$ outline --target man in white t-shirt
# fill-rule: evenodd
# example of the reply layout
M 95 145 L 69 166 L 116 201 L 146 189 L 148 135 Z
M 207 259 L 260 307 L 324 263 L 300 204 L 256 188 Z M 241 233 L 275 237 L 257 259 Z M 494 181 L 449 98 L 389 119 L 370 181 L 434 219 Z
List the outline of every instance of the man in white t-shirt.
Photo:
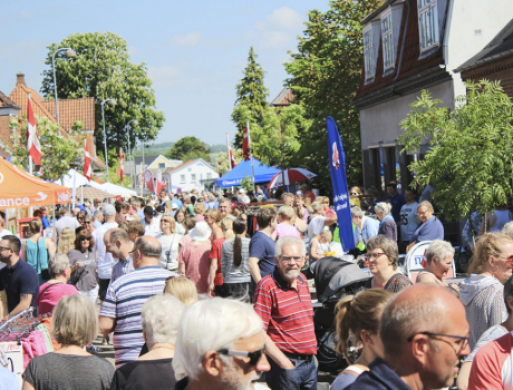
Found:
M 6 223 L 6 217 L 5 213 L 0 211 L 0 238 L 7 235 L 12 235 L 12 234 L 9 230 L 5 229 Z
M 155 210 L 150 206 L 146 206 L 144 209 L 144 217 L 142 221 L 141 221 L 145 228 L 145 235 L 147 235 L 155 237 L 162 233 L 160 226 L 160 217 L 157 220 Z
M 57 222 L 55 223 L 53 237 L 53 241 L 58 245 L 58 238 L 62 229 L 65 228 L 70 228 L 74 230 L 81 225 L 76 218 L 70 215 L 70 209 L 66 207 L 60 208 L 60 214 L 61 216 Z
M 112 275 L 112 270 L 116 262 L 111 253 L 107 253 L 104 241 L 105 234 L 112 229 L 118 227 L 118 225 L 115 221 L 116 215 L 116 208 L 112 205 L 108 204 L 104 206 L 103 212 L 105 217 L 105 223 L 95 230 L 92 234 L 92 236 L 96 245 L 98 259 L 97 264 L 99 283 L 99 296 L 101 301 L 104 301 L 109 283 Z
M 410 242 L 412 236 L 416 229 L 418 225 L 417 214 L 417 210 L 418 204 L 415 199 L 417 192 L 414 190 L 409 188 L 405 190 L 405 195 L 406 204 L 401 207 L 400 212 L 400 231 L 401 235 L 399 247 L 400 253 L 405 253 L 405 251 Z

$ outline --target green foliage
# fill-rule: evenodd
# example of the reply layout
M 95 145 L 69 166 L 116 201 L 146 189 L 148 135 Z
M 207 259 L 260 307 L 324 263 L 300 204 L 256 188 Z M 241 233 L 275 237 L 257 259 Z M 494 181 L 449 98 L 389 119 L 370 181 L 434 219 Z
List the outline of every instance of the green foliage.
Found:
M 46 180 L 55 181 L 68 172 L 71 165 L 83 168 L 84 159 L 83 154 L 83 148 L 79 147 L 83 144 L 83 137 L 78 135 L 73 131 L 70 137 L 66 138 L 58 135 L 58 125 L 52 122 L 46 117 L 39 117 L 35 116 L 36 126 L 40 142 L 42 155 L 41 160 L 42 173 L 40 177 Z M 13 118 L 10 122 L 10 126 L 13 130 L 14 135 L 11 139 L 14 146 L 12 149 L 13 157 L 13 163 L 23 169 L 28 168 L 27 133 L 27 116 L 26 114 L 21 118 Z M 81 130 L 81 123 L 77 121 L 72 127 L 77 130 L 77 132 Z M 34 174 L 36 168 L 34 165 Z
M 111 32 L 97 33 L 79 33 L 70 35 L 59 43 L 50 44 L 46 62 L 51 68 L 44 71 L 41 93 L 48 99 L 54 99 L 54 88 L 51 65 L 52 54 L 59 48 L 70 47 L 76 51 L 77 57 L 67 59 L 64 51 L 57 53 L 55 59 L 58 99 L 94 97 L 96 102 L 96 126 L 95 133 L 97 150 L 103 150 L 103 135 L 100 103 L 105 99 L 114 98 L 118 104 L 114 106 L 104 103 L 106 134 L 107 132 L 108 147 L 117 150 L 120 146 L 127 150 L 127 133 L 125 127 L 133 118 L 139 122 L 130 132 L 130 143 L 135 146 L 136 140 L 155 139 L 165 119 L 163 113 L 155 109 L 156 103 L 151 81 L 147 75 L 146 65 L 142 63 L 137 65 L 130 62 L 125 40 Z
M 188 160 L 201 158 L 210 163 L 210 155 L 209 157 L 210 150 L 204 143 L 197 138 L 193 136 L 186 136 L 177 141 L 169 151 L 164 154 L 165 157 L 173 159 L 178 159 L 184 162 L 188 161 Z
M 150 154 L 155 155 L 160 155 L 160 154 L 164 155 L 174 144 L 174 142 L 165 142 L 163 143 L 154 143 L 150 145 L 146 145 L 145 154 L 146 155 Z M 132 149 L 132 154 L 135 156 L 142 156 L 142 143 L 139 143 L 134 149 L 134 145 L 131 145 Z
M 236 87 L 237 98 L 236 102 L 237 106 L 232 114 L 232 119 L 236 124 L 238 131 L 235 137 L 234 147 L 242 148 L 243 132 L 246 123 L 241 124 L 237 118 L 235 111 L 239 105 L 244 105 L 248 107 L 251 113 L 252 121 L 261 125 L 265 109 L 268 105 L 266 98 L 268 95 L 268 90 L 264 85 L 264 72 L 259 63 L 256 62 L 257 55 L 251 46 L 249 53 L 248 60 L 248 65 L 245 70 L 243 79 Z
M 228 156 L 227 152 L 222 152 L 216 153 L 212 155 L 214 163 L 214 167 L 222 176 L 228 172 L 232 169 Z M 242 153 L 242 149 L 232 149 L 236 163 L 237 165 L 243 160 Z
M 241 182 L 241 187 L 243 187 L 244 188 L 246 192 L 253 191 L 253 187 L 252 183 L 251 178 L 245 175 L 244 176 Z
M 359 84 L 360 74 L 363 64 L 363 45 L 361 20 L 381 5 L 380 0 L 333 0 L 329 2 L 332 8 L 325 13 L 315 10 L 309 12 L 309 20 L 303 37 L 299 37 L 298 53 L 291 53 L 292 60 L 284 65 L 291 76 L 287 83 L 293 90 L 297 100 L 305 109 L 307 118 L 313 121 L 309 131 L 301 131 L 300 136 L 302 146 L 297 154 L 293 164 L 310 170 L 318 174 L 314 181 L 321 188 L 321 192 L 331 193 L 332 189 L 328 168 L 326 117 L 331 115 L 337 124 L 345 151 L 348 183 L 361 183 L 361 153 L 359 111 L 352 103 Z
M 398 140 L 404 147 L 403 151 L 416 152 L 425 138 L 430 140 L 431 148 L 423 160 L 410 164 L 409 169 L 415 172 L 417 181 L 422 187 L 430 183 L 435 187 L 432 196 L 437 205 L 449 219 L 456 220 L 462 216 L 467 217 L 476 209 L 483 213 L 492 210 L 497 206 L 507 203 L 507 198 L 513 194 L 510 182 L 513 174 L 513 127 L 510 123 L 513 119 L 513 104 L 498 83 L 482 80 L 479 84 L 467 83 L 467 96 L 457 97 L 457 108 L 451 113 L 448 108 L 438 107 L 441 101 L 432 99 L 427 91 L 423 91 L 421 97 L 411 105 L 413 110 L 401 124 L 405 132 Z

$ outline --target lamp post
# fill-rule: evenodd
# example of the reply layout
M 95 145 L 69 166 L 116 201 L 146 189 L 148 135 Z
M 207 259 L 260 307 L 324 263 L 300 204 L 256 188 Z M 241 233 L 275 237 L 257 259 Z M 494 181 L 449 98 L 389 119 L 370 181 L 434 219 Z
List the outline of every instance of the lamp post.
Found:
M 104 103 L 107 102 L 112 106 L 116 106 L 116 100 L 112 98 L 107 98 L 109 99 L 106 99 L 101 102 L 101 107 L 102 119 L 104 138 L 104 148 L 105 158 L 106 168 L 107 182 L 109 182 L 108 162 L 107 157 L 107 153 L 106 132 L 105 128 L 104 109 Z
M 133 126 L 137 126 L 138 125 L 138 121 L 134 119 L 128 122 L 126 126 L 127 131 L 128 149 L 128 153 L 129 157 L 131 156 L 130 137 L 130 126 L 128 126 L 132 123 Z M 133 166 L 134 165 L 132 172 L 132 182 L 135 187 L 134 173 L 135 171 L 135 162 L 132 158 L 133 162 Z
M 56 82 L 55 63 L 55 56 L 58 52 L 66 50 L 66 58 L 72 58 L 77 56 L 76 52 L 72 49 L 68 47 L 64 48 L 61 48 L 54 51 L 52 55 L 52 68 L 53 74 L 54 92 L 56 111 L 56 116 L 58 125 L 58 134 L 60 137 L 60 125 L 59 116 L 58 103 L 57 86 Z

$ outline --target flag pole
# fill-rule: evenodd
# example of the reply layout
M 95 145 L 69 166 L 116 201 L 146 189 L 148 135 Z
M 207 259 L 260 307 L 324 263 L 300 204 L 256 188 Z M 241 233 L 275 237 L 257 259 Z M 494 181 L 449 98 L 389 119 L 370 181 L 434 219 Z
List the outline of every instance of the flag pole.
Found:
M 250 133 L 249 120 L 247 120 L 246 124 L 248 131 L 248 143 L 249 153 L 251 164 L 252 182 L 253 194 L 255 194 L 255 188 L 254 173 L 253 164 L 252 151 L 250 139 Z

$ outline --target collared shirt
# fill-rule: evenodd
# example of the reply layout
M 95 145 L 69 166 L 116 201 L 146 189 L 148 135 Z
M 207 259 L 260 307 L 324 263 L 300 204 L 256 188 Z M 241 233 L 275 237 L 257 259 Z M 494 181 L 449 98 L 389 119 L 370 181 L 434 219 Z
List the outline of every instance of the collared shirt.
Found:
M 39 288 L 39 283 L 38 276 L 34 268 L 26 262 L 20 259 L 12 268 L 5 267 L 0 270 L 0 291 L 5 291 L 7 298 L 8 311 L 10 312 L 19 304 L 21 299 L 20 294 L 32 294 L 31 306 L 36 306 L 36 300 Z
M 259 282 L 256 289 L 254 309 L 261 318 L 264 324 L 264 328 L 272 340 L 281 351 L 293 354 L 310 355 L 317 353 L 317 344 L 313 319 L 314 315 L 308 283 L 302 273 L 297 279 L 297 289 L 290 286 L 282 277 L 277 266 L 274 271 Z
M 141 313 L 142 307 L 148 299 L 162 292 L 164 288 L 166 278 L 173 276 L 178 276 L 176 273 L 161 269 L 159 266 L 149 266 L 147 267 L 139 268 L 133 272 L 123 275 L 109 285 L 105 300 L 100 311 L 100 316 L 103 316 L 115 319 L 115 323 L 114 336 L 113 340 L 115 352 L 116 368 L 130 361 L 136 360 L 144 343 L 141 322 Z
M 107 253 L 104 241 L 104 237 L 108 230 L 118 227 L 118 223 L 114 222 L 105 223 L 99 228 L 95 230 L 92 234 L 92 236 L 96 245 L 98 260 L 97 258 L 98 277 L 101 279 L 110 279 L 112 274 L 112 270 L 115 264 L 115 261 L 110 253 Z
M 127 259 L 123 260 L 119 259 L 118 261 L 113 268 L 111 278 L 111 282 L 109 283 L 112 283 L 120 277 L 120 276 L 125 275 L 129 273 L 134 271 L 133 262 L 132 258 L 130 255 Z
M 376 358 L 369 366 L 370 370 L 363 373 L 346 389 L 350 390 L 410 390 L 410 388 L 392 369 L 391 370 L 381 358 Z

